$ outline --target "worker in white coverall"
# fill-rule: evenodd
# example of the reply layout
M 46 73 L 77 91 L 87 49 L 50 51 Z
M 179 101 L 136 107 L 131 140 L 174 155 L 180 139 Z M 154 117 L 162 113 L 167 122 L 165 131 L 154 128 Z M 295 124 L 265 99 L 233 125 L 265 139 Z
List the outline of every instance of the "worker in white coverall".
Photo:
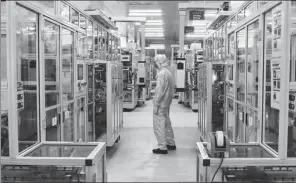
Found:
M 167 150 L 176 150 L 176 147 L 174 139 L 174 133 L 171 125 L 170 116 L 169 118 L 170 105 L 171 105 L 174 93 L 174 88 L 173 77 L 171 73 L 168 69 L 169 63 L 165 55 L 157 55 L 155 58 L 155 66 L 158 71 L 156 78 L 156 86 L 154 99 L 153 104 L 153 126 L 155 135 L 158 142 L 158 149 L 153 149 L 153 153 L 158 154 L 167 154 Z

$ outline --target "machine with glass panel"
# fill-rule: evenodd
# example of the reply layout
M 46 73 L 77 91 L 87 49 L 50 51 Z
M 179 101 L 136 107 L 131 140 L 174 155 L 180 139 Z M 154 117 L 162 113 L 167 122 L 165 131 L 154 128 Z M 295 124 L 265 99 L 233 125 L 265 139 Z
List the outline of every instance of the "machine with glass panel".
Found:
M 137 83 L 137 62 L 139 59 L 140 54 L 136 51 L 124 50 L 122 50 L 121 55 L 121 62 L 123 66 L 123 108 L 126 109 L 134 109 L 138 104 L 139 99 L 138 92 L 139 91 Z
M 1 106 L 1 136 L 1 162 L 4 173 L 2 180 L 8 181 L 12 179 L 22 181 L 22 175 L 32 175 L 32 179 L 27 181 L 46 181 L 42 177 L 46 176 L 48 181 L 53 181 L 55 176 L 57 181 L 66 180 L 70 178 L 75 181 L 79 180 L 91 182 L 106 182 L 105 163 L 105 151 L 106 141 L 97 143 L 85 143 L 89 141 L 95 141 L 95 84 L 95 60 L 106 58 L 106 36 L 111 39 L 108 43 L 112 60 L 116 60 L 115 43 L 118 38 L 109 33 L 109 29 L 115 29 L 115 24 L 106 18 L 104 25 L 109 24 L 108 29 L 100 24 L 101 19 L 96 16 L 90 17 L 69 2 L 63 1 L 41 2 L 33 1 L 29 2 L 19 1 L 1 1 L 1 49 L 1 64 L 3 68 L 1 72 Z M 109 88 L 113 88 L 115 100 L 108 102 L 111 114 L 108 130 L 116 140 L 122 124 L 117 122 L 122 120 L 120 88 L 122 83 L 121 66 L 119 65 L 117 71 L 113 71 L 116 76 L 108 84 Z M 27 157 L 27 152 L 36 150 L 41 153 L 35 153 L 34 157 Z M 39 170 L 40 174 L 32 174 L 32 168 Z M 60 172 L 54 176 L 48 173 L 54 170 Z M 66 156 L 69 158 L 53 158 L 49 156 Z M 35 162 L 42 166 L 52 166 L 48 168 L 35 166 Z M 90 144 L 93 148 L 85 152 Z M 100 168 L 104 171 L 96 172 Z
M 198 87 L 197 83 L 198 71 L 198 67 L 203 61 L 203 51 L 201 50 L 192 50 L 186 57 L 187 76 L 187 84 L 189 89 L 188 93 L 189 105 L 191 109 L 195 112 L 199 111 L 198 110 Z
M 197 181 L 201 182 L 219 181 L 223 180 L 228 182 L 249 181 L 271 182 L 284 181 L 295 182 L 296 179 L 294 166 L 296 166 L 295 151 L 295 112 L 294 108 L 295 84 L 295 25 L 295 15 L 296 3 L 293 1 L 283 1 L 263 2 L 251 1 L 245 3 L 234 15 L 229 18 L 227 24 L 235 24 L 231 28 L 227 27 L 227 33 L 225 37 L 227 43 L 227 49 L 226 80 L 227 84 L 225 96 L 226 100 L 225 134 L 229 140 L 229 157 L 221 157 L 211 154 L 208 142 L 197 142 Z M 213 173 L 216 170 L 221 170 L 215 177 Z M 243 16 L 238 19 L 233 19 L 238 15 Z
M 122 67 L 121 63 L 115 62 L 105 62 L 101 61 L 95 62 L 94 69 L 94 78 L 95 112 L 94 111 L 95 118 L 95 141 L 107 141 L 107 146 L 111 146 L 120 139 L 120 133 L 123 126 L 123 122 L 122 113 L 123 115 L 122 106 L 123 103 L 122 98 L 123 89 L 122 84 Z

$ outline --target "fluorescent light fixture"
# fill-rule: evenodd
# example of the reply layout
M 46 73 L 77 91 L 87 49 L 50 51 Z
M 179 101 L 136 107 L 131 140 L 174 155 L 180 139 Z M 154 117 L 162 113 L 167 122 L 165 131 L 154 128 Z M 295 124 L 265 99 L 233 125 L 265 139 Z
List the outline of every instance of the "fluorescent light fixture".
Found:
M 165 45 L 163 44 L 151 44 L 150 43 L 149 48 L 156 49 L 165 49 Z
M 129 13 L 160 13 L 163 11 L 160 9 L 151 10 L 143 9 L 139 10 L 133 9 L 134 10 L 129 10 Z
M 139 22 L 135 22 L 135 25 L 141 25 L 141 23 Z
M 144 24 L 149 26 L 150 25 L 163 25 L 163 22 L 147 22 Z
M 146 33 L 163 33 L 163 30 L 145 30 Z
M 139 17 L 144 16 L 162 16 L 162 13 L 129 13 L 129 16 L 141 16 Z
M 164 21 L 162 20 L 147 20 L 146 23 L 153 23 L 151 22 L 156 23 L 160 23 Z
M 200 37 L 205 37 L 207 35 L 203 34 L 190 34 L 188 35 L 185 36 L 191 38 Z

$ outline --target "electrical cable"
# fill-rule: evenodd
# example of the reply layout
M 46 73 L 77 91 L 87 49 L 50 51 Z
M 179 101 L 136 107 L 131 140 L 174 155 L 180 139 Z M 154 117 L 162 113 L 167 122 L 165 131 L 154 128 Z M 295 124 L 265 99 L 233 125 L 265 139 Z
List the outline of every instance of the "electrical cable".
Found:
M 215 177 L 219 169 L 220 169 L 224 159 L 224 155 L 221 160 L 220 164 L 217 169 L 212 178 L 211 183 L 213 183 Z

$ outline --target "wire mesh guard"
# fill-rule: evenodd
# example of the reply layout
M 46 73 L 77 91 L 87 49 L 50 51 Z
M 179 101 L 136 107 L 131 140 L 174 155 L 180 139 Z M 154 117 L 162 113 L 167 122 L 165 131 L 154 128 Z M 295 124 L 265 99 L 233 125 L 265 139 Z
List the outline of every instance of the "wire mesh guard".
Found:
M 66 167 L 48 166 L 24 166 L 8 165 L 4 165 L 3 167 L 2 165 L 1 180 L 2 183 L 21 182 L 69 182 L 67 183 L 74 182 L 83 182 L 84 178 L 86 177 L 82 175 L 82 167 L 72 167 L 64 166 Z
M 228 167 L 222 168 L 222 181 L 231 182 L 284 182 L 282 181 L 290 182 L 296 182 L 296 168 L 294 167 L 255 167 L 251 166 L 253 167 Z

